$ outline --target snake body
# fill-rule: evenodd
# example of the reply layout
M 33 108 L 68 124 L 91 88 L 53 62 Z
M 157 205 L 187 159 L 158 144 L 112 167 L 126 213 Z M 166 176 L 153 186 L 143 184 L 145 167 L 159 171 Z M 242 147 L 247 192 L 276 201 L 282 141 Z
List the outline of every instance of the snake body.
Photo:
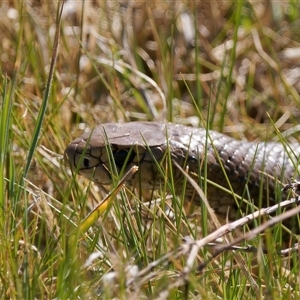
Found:
M 134 165 L 139 166 L 139 171 L 128 181 L 128 185 L 148 189 L 159 188 L 166 179 L 163 170 L 168 174 L 172 174 L 179 195 L 182 191 L 184 181 L 184 174 L 176 167 L 177 163 L 192 176 L 202 187 L 205 183 L 202 178 L 206 178 L 220 186 L 231 189 L 236 193 L 251 199 L 257 204 L 264 207 L 270 205 L 272 201 L 276 201 L 275 195 L 280 193 L 282 185 L 277 189 L 277 182 L 287 182 L 290 178 L 297 178 L 298 168 L 298 159 L 300 152 L 300 145 L 296 144 L 285 146 L 281 143 L 271 142 L 251 142 L 244 140 L 237 140 L 223 134 L 201 128 L 196 128 L 170 123 L 144 122 L 132 122 L 123 124 L 115 123 L 109 123 L 96 126 L 92 132 L 86 133 L 69 144 L 65 151 L 65 157 L 73 170 L 101 185 L 108 185 L 112 183 L 113 169 L 126 171 Z M 226 215 L 230 206 L 230 217 L 235 218 L 236 201 L 233 196 L 212 184 L 207 184 L 207 198 L 211 206 L 218 214 Z M 185 197 L 200 202 L 200 197 L 196 195 L 193 187 L 187 182 Z M 168 162 L 171 162 L 172 168 L 168 168 Z M 112 164 L 111 156 L 116 164 Z

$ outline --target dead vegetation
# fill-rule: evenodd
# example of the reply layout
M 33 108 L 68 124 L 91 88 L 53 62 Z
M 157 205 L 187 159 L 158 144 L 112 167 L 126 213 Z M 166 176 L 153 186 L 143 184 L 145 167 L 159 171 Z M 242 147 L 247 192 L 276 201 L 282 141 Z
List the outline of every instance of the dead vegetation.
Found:
M 97 187 L 80 177 L 72 178 L 60 157 L 68 143 L 85 129 L 100 123 L 151 120 L 179 122 L 193 126 L 205 126 L 238 138 L 266 140 L 281 139 L 277 133 L 282 132 L 288 142 L 298 142 L 300 54 L 299 3 L 292 1 L 65 1 L 61 20 L 58 53 L 45 116 L 42 120 L 37 149 L 31 147 L 38 116 L 45 98 L 45 88 L 51 67 L 58 14 L 62 1 L 2 1 L 0 5 L 1 138 L 1 156 L 0 165 L 2 173 L 0 240 L 3 249 L 0 253 L 0 296 L 8 299 L 93 298 L 180 299 L 255 298 L 290 299 L 299 298 L 298 253 L 294 251 L 283 257 L 276 251 L 282 248 L 282 227 L 278 224 L 262 238 L 258 236 L 250 242 L 257 252 L 222 251 L 214 258 L 205 247 L 197 247 L 197 255 L 190 259 L 193 247 L 206 231 L 207 219 L 199 220 L 199 209 L 192 207 L 187 217 L 183 210 L 174 210 L 172 215 L 166 215 L 163 192 L 157 195 L 163 198 L 162 204 L 150 208 L 142 202 L 137 191 L 121 192 L 117 201 L 105 216 L 85 236 L 77 235 L 77 240 L 70 244 L 68 237 L 86 216 L 91 208 L 103 198 Z M 30 151 L 35 151 L 26 181 L 22 182 L 22 175 Z M 199 274 L 197 266 L 209 261 Z M 296 237 L 291 234 L 290 247 L 296 242 Z

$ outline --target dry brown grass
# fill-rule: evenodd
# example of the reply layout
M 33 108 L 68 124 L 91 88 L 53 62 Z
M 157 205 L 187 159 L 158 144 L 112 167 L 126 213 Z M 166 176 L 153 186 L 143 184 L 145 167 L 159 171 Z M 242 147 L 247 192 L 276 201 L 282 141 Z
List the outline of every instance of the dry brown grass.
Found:
M 183 215 L 172 219 L 159 207 L 151 213 L 151 220 L 146 224 L 139 216 L 142 205 L 136 195 L 123 194 L 106 219 L 99 220 L 98 228 L 91 229 L 90 240 L 74 245 L 76 258 L 75 264 L 69 251 L 68 236 L 74 228 L 69 221 L 79 224 L 92 206 L 102 198 L 96 187 L 81 178 L 72 179 L 60 157 L 68 143 L 87 127 L 106 122 L 141 120 L 173 121 L 196 126 L 205 126 L 238 138 L 266 140 L 277 138 L 275 127 L 287 135 L 288 142 L 298 141 L 300 52 L 299 36 L 299 3 L 291 1 L 101 1 L 66 1 L 62 18 L 58 57 L 46 114 L 43 120 L 39 143 L 33 161 L 25 184 L 26 192 L 12 184 L 20 182 L 43 97 L 53 50 L 58 3 L 54 1 L 33 1 L 1 1 L 0 6 L 0 45 L 1 103 L 11 100 L 12 110 L 9 119 L 9 137 L 6 150 L 1 160 L 5 190 L 1 192 L 2 214 L 0 241 L 4 250 L 0 252 L 0 298 L 86 298 L 90 297 L 145 298 L 223 298 L 298 298 L 299 285 L 297 255 L 288 257 L 289 270 L 283 268 L 284 264 L 276 252 L 258 256 L 256 273 L 252 272 L 254 266 L 252 253 L 242 257 L 233 252 L 226 252 L 213 261 L 202 274 L 189 274 L 188 281 L 182 276 L 186 260 L 184 255 L 178 256 L 182 237 L 189 234 L 198 239 L 202 224 L 197 220 L 191 221 Z M 148 272 L 149 278 L 140 273 L 135 285 L 125 286 L 135 273 L 129 273 L 129 265 Z M 267 241 L 268 250 L 280 244 L 280 228 Z M 81 268 L 87 257 L 93 252 L 101 254 L 87 269 Z M 171 254 L 167 264 L 150 265 L 161 257 Z M 198 259 L 200 263 L 208 254 L 206 249 L 200 249 Z M 29 220 L 25 222 L 28 206 L 33 205 Z M 259 248 L 261 242 L 259 238 L 253 244 Z M 107 279 L 116 274 L 113 283 Z

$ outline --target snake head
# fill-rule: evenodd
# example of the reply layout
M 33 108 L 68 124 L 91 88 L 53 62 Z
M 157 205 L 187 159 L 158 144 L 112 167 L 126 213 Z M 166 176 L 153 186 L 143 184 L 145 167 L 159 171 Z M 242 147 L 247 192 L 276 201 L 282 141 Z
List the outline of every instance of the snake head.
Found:
M 166 124 L 143 122 L 133 122 L 131 123 L 121 124 L 109 123 L 100 125 L 96 127 L 90 132 L 85 133 L 68 145 L 64 153 L 64 157 L 66 164 L 70 166 L 72 171 L 96 182 L 101 185 L 107 185 L 112 183 L 112 174 L 111 169 L 115 170 L 118 174 L 122 169 L 125 173 L 134 165 L 143 166 L 143 173 L 148 181 L 152 181 L 147 177 L 153 177 L 153 169 L 155 169 L 155 164 L 153 160 L 153 156 L 159 161 L 163 156 L 164 152 L 160 147 L 166 145 Z M 148 147 L 152 149 L 150 153 L 147 149 Z

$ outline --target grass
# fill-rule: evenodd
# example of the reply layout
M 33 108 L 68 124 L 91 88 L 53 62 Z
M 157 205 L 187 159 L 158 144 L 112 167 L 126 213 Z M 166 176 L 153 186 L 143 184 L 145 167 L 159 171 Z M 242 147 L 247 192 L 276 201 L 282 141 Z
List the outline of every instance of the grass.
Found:
M 0 90 L 1 94 L 0 127 L 0 222 L 0 298 L 5 299 L 112 299 L 149 299 L 249 299 L 256 298 L 297 299 L 299 295 L 299 261 L 297 252 L 283 257 L 275 251 L 283 247 L 282 236 L 283 228 L 278 224 L 270 231 L 240 245 L 256 247 L 256 252 L 229 249 L 213 258 L 214 246 L 199 247 L 194 258 L 190 238 L 198 241 L 210 231 L 211 217 L 196 207 L 184 206 L 174 191 L 171 209 L 165 193 L 175 184 L 166 178 L 166 186 L 152 193 L 122 189 L 113 204 L 84 235 L 80 231 L 80 225 L 89 213 L 106 195 L 99 187 L 79 176 L 73 177 L 62 159 L 63 152 L 68 143 L 88 128 L 107 122 L 146 120 L 171 121 L 196 126 L 205 126 L 238 138 L 265 140 L 280 139 L 277 132 L 292 132 L 287 139 L 291 142 L 298 141 L 299 99 L 299 3 L 295 1 L 275 2 L 227 1 L 137 1 L 120 3 L 116 1 L 66 1 L 60 21 L 62 2 L 42 1 L 2 1 L 0 5 Z M 158 205 L 146 202 L 153 198 L 162 198 Z M 196 268 L 203 262 L 209 262 L 202 270 Z M 250 231 L 246 226 L 239 231 Z M 262 248 L 269 249 L 268 253 L 263 253 Z

